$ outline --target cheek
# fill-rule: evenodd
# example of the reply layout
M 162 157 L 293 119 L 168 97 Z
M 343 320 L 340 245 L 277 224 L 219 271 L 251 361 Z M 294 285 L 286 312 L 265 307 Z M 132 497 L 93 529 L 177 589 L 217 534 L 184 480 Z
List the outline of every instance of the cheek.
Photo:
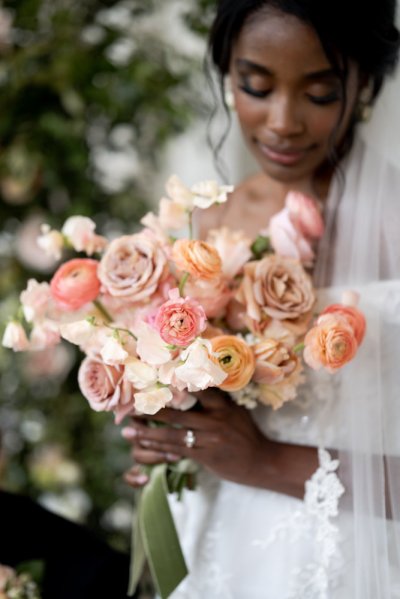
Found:
M 327 109 L 316 112 L 309 116 L 308 121 L 308 132 L 310 137 L 321 144 L 329 144 L 333 133 L 337 131 L 340 114 L 340 108 Z M 342 130 L 340 126 L 339 131 Z
M 263 106 L 262 102 L 256 102 L 250 98 L 246 98 L 243 94 L 235 94 L 235 108 L 238 120 L 244 130 L 252 128 L 262 123 L 265 119 L 265 109 Z

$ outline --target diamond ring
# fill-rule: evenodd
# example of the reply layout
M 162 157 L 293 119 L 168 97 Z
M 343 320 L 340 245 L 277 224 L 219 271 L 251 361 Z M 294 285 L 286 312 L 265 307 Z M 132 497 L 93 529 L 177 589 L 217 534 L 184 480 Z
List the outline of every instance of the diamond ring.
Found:
M 190 429 L 188 429 L 184 437 L 184 442 L 187 448 L 192 448 L 195 446 L 196 442 L 196 437 L 194 431 Z

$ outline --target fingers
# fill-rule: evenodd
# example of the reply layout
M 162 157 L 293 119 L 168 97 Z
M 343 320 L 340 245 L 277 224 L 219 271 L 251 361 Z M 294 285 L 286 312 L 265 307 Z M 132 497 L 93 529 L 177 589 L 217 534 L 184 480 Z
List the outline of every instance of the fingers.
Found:
M 134 488 L 139 488 L 145 485 L 148 481 L 148 476 L 142 472 L 139 466 L 135 465 L 124 473 L 123 477 L 126 483 Z
M 177 461 L 182 457 L 174 451 L 169 451 L 158 444 L 150 442 L 144 446 L 140 445 L 135 446 L 132 454 L 135 461 L 136 462 L 143 465 L 153 465 L 167 462 L 172 463 Z

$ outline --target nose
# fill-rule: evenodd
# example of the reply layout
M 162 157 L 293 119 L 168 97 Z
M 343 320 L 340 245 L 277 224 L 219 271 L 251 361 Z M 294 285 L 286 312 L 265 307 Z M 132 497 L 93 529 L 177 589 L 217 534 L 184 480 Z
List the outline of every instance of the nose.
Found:
M 269 130 L 279 137 L 291 137 L 303 133 L 304 129 L 304 122 L 298 105 L 295 99 L 283 94 L 277 94 L 268 99 L 268 103 L 266 115 L 266 125 Z

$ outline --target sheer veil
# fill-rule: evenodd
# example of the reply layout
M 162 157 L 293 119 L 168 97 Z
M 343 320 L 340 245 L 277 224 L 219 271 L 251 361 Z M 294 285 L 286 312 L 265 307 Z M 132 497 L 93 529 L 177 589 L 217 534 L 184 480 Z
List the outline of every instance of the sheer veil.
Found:
M 367 336 L 356 360 L 342 371 L 335 413 L 336 445 L 339 449 L 340 477 L 346 489 L 339 516 L 347 567 L 346 596 L 355 599 L 389 599 L 400 596 L 400 68 L 388 81 L 374 106 L 372 119 L 368 124 L 359 126 L 354 146 L 342 166 L 342 175 L 335 179 L 326 207 L 326 234 L 321 242 L 315 276 L 317 285 L 359 290 L 361 306 L 367 317 Z M 398 0 L 398 25 L 400 20 Z

